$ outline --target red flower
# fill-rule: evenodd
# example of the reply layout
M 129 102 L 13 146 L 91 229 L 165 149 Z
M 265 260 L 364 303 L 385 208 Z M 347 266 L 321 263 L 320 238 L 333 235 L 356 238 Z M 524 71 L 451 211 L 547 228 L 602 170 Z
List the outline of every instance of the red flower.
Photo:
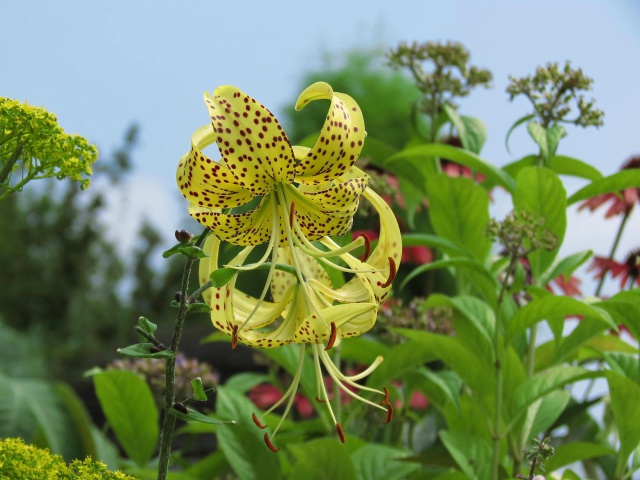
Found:
M 547 290 L 553 291 L 551 287 L 552 284 L 561 291 L 567 296 L 582 296 L 580 288 L 581 280 L 574 276 L 570 276 L 568 280 L 565 280 L 565 275 L 561 275 L 556 278 L 551 283 L 547 285 Z
M 619 263 L 613 260 L 601 257 L 595 256 L 589 270 L 597 270 L 595 278 L 602 278 L 608 271 L 612 278 L 620 277 L 620 288 L 623 289 L 630 283 L 636 282 L 640 286 L 640 267 L 638 263 L 640 260 L 640 249 L 635 249 L 628 254 L 623 263 Z
M 609 203 L 610 205 L 604 217 L 609 218 L 618 215 L 628 213 L 631 211 L 636 203 L 640 202 L 640 189 L 634 188 L 627 188 L 618 193 L 609 193 L 596 196 L 587 200 L 580 205 L 579 210 L 587 208 L 592 212 L 601 206 Z M 631 157 L 621 166 L 620 170 L 635 169 L 640 167 L 640 155 L 635 155 Z
M 258 407 L 262 409 L 267 409 L 277 402 L 282 398 L 282 394 L 278 388 L 270 384 L 262 384 L 256 386 L 249 391 L 248 396 L 251 401 Z M 301 418 L 307 418 L 312 416 L 313 412 L 313 407 L 305 396 L 299 393 L 296 393 L 293 403 Z

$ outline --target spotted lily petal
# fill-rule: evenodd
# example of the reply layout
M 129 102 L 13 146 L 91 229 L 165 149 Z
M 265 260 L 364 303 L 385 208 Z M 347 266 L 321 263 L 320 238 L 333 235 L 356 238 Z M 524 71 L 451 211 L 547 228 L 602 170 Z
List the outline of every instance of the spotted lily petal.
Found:
M 225 164 L 213 161 L 203 154 L 202 150 L 215 141 L 212 125 L 206 125 L 195 132 L 192 137 L 192 148 L 180 161 L 176 174 L 176 178 L 180 191 L 192 204 L 211 209 L 228 208 L 244 205 L 253 198 L 253 194 L 242 186 L 235 178 Z
M 229 86 L 221 86 L 216 89 L 211 97 L 205 93 L 205 101 L 208 107 L 218 147 L 226 163 L 239 183 L 256 195 L 265 195 L 272 190 L 274 182 L 292 183 L 295 172 L 295 163 L 292 149 L 288 139 L 278 121 L 267 108 L 235 87 Z
M 331 105 L 323 127 L 314 145 L 304 158 L 300 160 L 296 167 L 296 180 L 303 183 L 317 184 L 332 180 L 347 172 L 358 158 L 361 152 L 366 134 L 361 110 L 355 101 L 348 95 L 335 92 L 326 82 L 317 82 L 310 86 L 301 93 L 296 104 L 296 110 L 300 110 L 312 101 L 322 99 L 331 99 Z

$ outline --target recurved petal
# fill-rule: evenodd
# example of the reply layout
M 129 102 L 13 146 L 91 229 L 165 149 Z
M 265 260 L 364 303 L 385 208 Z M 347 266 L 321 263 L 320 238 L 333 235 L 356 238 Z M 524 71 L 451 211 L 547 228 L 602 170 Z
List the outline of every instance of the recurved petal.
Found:
M 201 152 L 214 141 L 212 126 L 206 125 L 195 132 L 192 137 L 192 146 L 190 151 L 181 158 L 176 174 L 177 183 L 182 194 L 192 203 L 205 208 L 230 208 L 243 205 L 250 201 L 253 197 L 253 193 L 244 188 L 235 178 L 227 167 L 221 163 L 215 162 Z
M 267 108 L 235 87 L 229 86 L 221 86 L 214 91 L 212 96 L 205 94 L 204 98 L 208 108 L 217 144 L 222 156 L 238 182 L 256 195 L 264 195 L 272 190 L 276 182 L 292 183 L 295 172 L 295 161 L 290 143 L 284 131 L 277 120 Z
M 331 306 L 320 311 L 322 319 L 315 313 L 308 316 L 301 323 L 293 335 L 293 342 L 298 343 L 323 343 L 328 342 L 331 334 L 330 324 L 334 322 L 341 336 L 353 336 L 358 335 L 356 328 L 343 328 L 347 325 L 374 325 L 378 305 L 370 303 L 349 303 Z
M 212 211 L 193 204 L 189 204 L 189 214 L 200 223 L 208 228 L 218 237 L 222 240 L 236 245 L 247 246 L 257 245 L 267 242 L 273 233 L 273 216 L 278 215 L 277 225 L 282 225 L 279 210 L 276 206 L 274 195 L 265 196 L 256 208 L 248 212 L 240 214 L 225 214 L 218 211 Z
M 314 145 L 304 158 L 300 160 L 296 167 L 296 181 L 305 183 L 316 184 L 331 180 L 347 172 L 360 155 L 366 135 L 362 113 L 356 102 L 348 95 L 336 92 L 325 82 L 317 82 L 303 91 L 295 105 L 298 111 L 312 101 L 322 99 L 331 99 L 331 105 L 322 129 Z

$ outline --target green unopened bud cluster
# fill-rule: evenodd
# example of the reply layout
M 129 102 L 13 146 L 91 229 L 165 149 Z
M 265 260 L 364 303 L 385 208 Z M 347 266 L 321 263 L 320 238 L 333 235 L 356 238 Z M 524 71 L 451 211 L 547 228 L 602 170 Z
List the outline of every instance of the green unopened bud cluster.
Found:
M 92 164 L 97 160 L 97 148 L 81 136 L 68 134 L 58 125 L 57 118 L 45 109 L 0 96 L 0 199 L 15 191 L 19 191 L 29 180 L 55 177 L 59 179 L 67 178 L 79 182 L 83 189 L 88 187 Z
M 486 235 L 493 240 L 497 241 L 504 246 L 507 256 L 514 257 L 518 257 L 523 254 L 526 246 L 529 245 L 529 251 L 537 250 L 541 249 L 546 250 L 552 250 L 556 247 L 557 240 L 554 234 L 548 229 L 544 227 L 544 218 L 537 218 L 529 212 L 522 210 L 512 212 L 501 222 L 491 219 L 486 229 Z
M 492 74 L 489 70 L 469 65 L 470 55 L 469 51 L 459 42 L 448 41 L 448 42 L 401 43 L 396 49 L 391 49 L 387 55 L 390 64 L 395 67 L 403 67 L 409 69 L 418 88 L 424 96 L 421 106 L 424 113 L 430 115 L 439 113 L 443 104 L 454 106 L 453 99 L 467 96 L 473 88 L 480 86 L 489 87 L 492 79 Z
M 534 108 L 534 113 L 540 120 L 541 125 L 545 128 L 558 123 L 574 124 L 583 127 L 603 125 L 604 113 L 594 107 L 594 100 L 587 101 L 581 92 L 592 89 L 593 80 L 585 75 L 581 69 L 575 69 L 571 67 L 571 63 L 567 61 L 562 69 L 558 63 L 549 63 L 544 66 L 538 67 L 535 74 L 519 78 L 510 76 L 510 83 L 506 89 L 512 101 L 516 96 L 523 95 L 529 99 Z

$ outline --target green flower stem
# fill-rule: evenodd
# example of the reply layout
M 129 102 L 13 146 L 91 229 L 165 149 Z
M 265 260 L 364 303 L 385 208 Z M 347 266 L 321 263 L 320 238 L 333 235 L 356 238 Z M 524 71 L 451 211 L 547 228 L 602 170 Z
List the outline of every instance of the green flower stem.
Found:
M 134 329 L 138 334 L 142 336 L 150 342 L 157 346 L 161 345 L 161 343 L 154 335 L 147 332 L 142 328 L 138 326 L 137 325 Z
M 513 255 L 502 282 L 497 302 L 496 316 L 496 320 L 493 343 L 494 349 L 494 359 L 496 387 L 495 390 L 495 411 L 492 435 L 493 439 L 493 450 L 492 455 L 490 479 L 494 480 L 498 480 L 498 475 L 500 459 L 500 446 L 503 436 L 501 432 L 502 411 L 503 397 L 503 379 L 501 333 L 501 306 L 506 292 L 509 279 L 514 273 L 519 257 L 518 255 Z
M 609 260 L 613 260 L 616 252 L 623 232 L 631 212 L 631 208 L 627 208 L 624 214 L 613 244 L 611 251 L 608 258 Z M 604 282 L 606 274 L 608 270 L 604 269 L 603 271 L 594 295 L 599 296 L 601 292 Z
M 159 463 L 157 480 L 166 480 L 168 471 L 176 417 L 171 412 L 175 399 L 175 375 L 176 357 L 166 358 L 165 401 L 164 416 L 162 426 L 160 441 Z M 187 293 L 192 267 L 195 259 L 187 258 L 183 272 L 180 302 L 178 313 L 171 344 L 171 350 L 177 354 L 178 348 L 184 325 L 187 313 L 187 302 L 188 298 Z M 196 242 L 194 246 L 201 247 L 208 233 L 208 229 L 205 229 Z

